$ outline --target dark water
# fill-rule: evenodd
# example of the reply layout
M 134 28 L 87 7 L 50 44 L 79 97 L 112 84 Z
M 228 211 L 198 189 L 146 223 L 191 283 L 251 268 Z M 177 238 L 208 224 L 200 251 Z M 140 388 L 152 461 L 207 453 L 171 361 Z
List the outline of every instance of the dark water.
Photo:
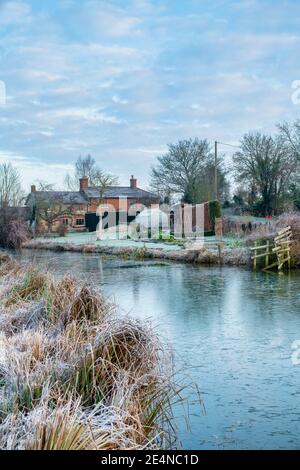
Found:
M 206 413 L 202 411 L 199 403 L 192 404 L 197 394 L 192 389 L 189 393 L 190 407 L 190 430 L 185 427 L 183 419 L 179 419 L 179 435 L 183 447 L 194 449 L 300 449 L 300 366 L 292 363 L 292 342 L 300 339 L 300 276 L 256 273 L 236 268 L 210 268 L 176 264 L 157 266 L 150 263 L 137 263 L 119 260 L 102 260 L 99 256 L 68 253 L 29 252 L 22 256 L 43 264 L 60 273 L 67 271 L 86 277 L 115 299 L 122 309 L 140 318 L 150 318 L 161 335 L 171 343 L 176 352 L 176 369 L 185 371 L 188 380 L 197 383 L 204 401 Z

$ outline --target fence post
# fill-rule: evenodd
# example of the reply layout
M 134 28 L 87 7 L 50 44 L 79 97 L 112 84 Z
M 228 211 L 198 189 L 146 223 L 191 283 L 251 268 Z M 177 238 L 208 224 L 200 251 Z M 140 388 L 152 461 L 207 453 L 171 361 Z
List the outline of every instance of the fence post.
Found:
M 221 245 L 222 244 L 218 243 L 218 253 L 219 263 L 221 266 L 222 262 L 222 254 Z
M 256 257 L 257 253 L 256 246 L 257 248 L 257 242 L 256 240 L 254 245 L 255 245 L 254 255 L 253 264 L 253 269 L 256 270 L 257 265 L 257 261 Z
M 269 263 L 269 253 L 270 253 L 269 249 L 270 243 L 268 239 L 267 244 L 267 249 L 265 261 L 265 267 L 268 267 Z

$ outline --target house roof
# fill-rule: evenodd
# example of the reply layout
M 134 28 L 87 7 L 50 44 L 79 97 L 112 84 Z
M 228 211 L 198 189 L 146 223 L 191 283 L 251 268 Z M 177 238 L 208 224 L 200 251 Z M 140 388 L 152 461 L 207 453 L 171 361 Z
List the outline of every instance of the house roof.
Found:
M 78 204 L 87 204 L 88 200 L 86 196 L 81 192 L 67 191 L 36 191 L 29 194 L 28 198 L 26 203 L 29 204 L 31 200 L 38 202 L 44 203 L 46 202 L 50 204 L 63 204 L 67 205 Z
M 111 186 L 105 190 L 104 194 L 104 198 L 120 198 L 124 197 L 135 199 L 158 199 L 158 196 L 156 194 L 143 190 L 139 188 L 124 187 L 120 186 Z M 90 188 L 84 190 L 84 192 L 88 198 L 97 199 L 100 197 L 100 193 L 98 189 L 92 187 L 88 187 Z
M 70 191 L 36 191 L 29 194 L 26 203 L 28 205 L 33 202 L 36 203 L 59 204 L 69 205 L 76 204 L 88 204 L 90 199 L 100 199 L 100 193 L 98 189 L 91 187 L 88 188 L 78 192 Z M 114 186 L 107 189 L 104 193 L 104 198 L 118 198 L 139 199 L 159 199 L 158 196 L 153 193 L 137 188 Z

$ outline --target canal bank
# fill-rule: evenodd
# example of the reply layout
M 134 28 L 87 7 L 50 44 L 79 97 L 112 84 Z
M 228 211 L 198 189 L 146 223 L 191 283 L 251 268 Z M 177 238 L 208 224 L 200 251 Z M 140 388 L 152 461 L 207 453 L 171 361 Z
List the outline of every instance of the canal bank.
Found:
M 95 253 L 100 255 L 113 256 L 123 258 L 164 260 L 192 264 L 242 266 L 247 266 L 251 267 L 251 251 L 246 247 L 240 247 L 232 248 L 225 246 L 219 252 L 216 245 L 204 246 L 200 249 L 186 249 L 176 245 L 159 243 L 160 244 L 138 242 L 129 244 L 120 242 L 118 245 L 108 245 L 104 243 L 69 243 L 68 241 L 40 240 L 35 239 L 27 242 L 23 245 L 25 249 L 40 250 L 46 250 L 56 252 Z

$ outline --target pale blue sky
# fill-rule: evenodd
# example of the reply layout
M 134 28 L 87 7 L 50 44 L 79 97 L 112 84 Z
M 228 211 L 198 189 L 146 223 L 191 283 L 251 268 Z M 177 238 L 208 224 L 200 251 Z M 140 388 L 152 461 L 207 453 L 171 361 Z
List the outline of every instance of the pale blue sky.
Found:
M 91 153 L 103 168 L 119 175 L 121 183 L 126 183 L 132 173 L 136 174 L 142 186 L 147 186 L 149 170 L 156 157 L 165 150 L 167 143 L 192 136 L 236 143 L 246 130 L 273 131 L 277 121 L 297 119 L 300 108 L 291 102 L 291 83 L 300 79 L 300 1 L 228 0 L 118 0 L 44 0 L 0 1 L 0 80 L 5 82 L 7 93 L 6 106 L 0 106 L 0 162 L 7 160 L 14 162 L 21 171 L 26 187 L 37 178 L 50 180 L 60 186 L 65 174 L 79 154 Z

